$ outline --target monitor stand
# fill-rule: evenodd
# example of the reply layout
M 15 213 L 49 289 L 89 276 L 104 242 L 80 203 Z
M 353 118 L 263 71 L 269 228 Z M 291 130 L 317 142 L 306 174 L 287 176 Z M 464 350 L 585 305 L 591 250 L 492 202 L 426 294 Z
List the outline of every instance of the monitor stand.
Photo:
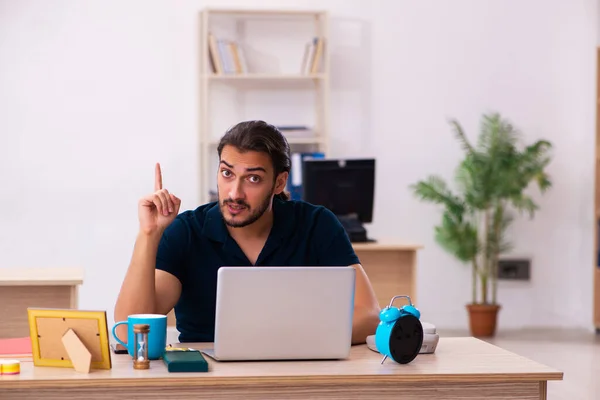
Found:
M 355 214 L 348 215 L 337 215 L 337 217 L 346 231 L 348 235 L 351 242 L 355 243 L 370 242 L 374 242 L 374 240 L 367 237 L 367 232 L 361 221 L 357 218 L 359 217 Z

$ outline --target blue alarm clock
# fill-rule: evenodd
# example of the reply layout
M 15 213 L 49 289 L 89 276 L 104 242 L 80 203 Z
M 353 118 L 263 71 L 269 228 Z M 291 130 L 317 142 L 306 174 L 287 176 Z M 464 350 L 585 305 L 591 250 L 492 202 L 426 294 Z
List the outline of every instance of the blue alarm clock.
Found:
M 380 322 L 377 328 L 375 336 L 375 344 L 377 349 L 384 357 L 381 362 L 382 364 L 389 357 L 398 363 L 403 364 L 410 363 L 418 355 L 423 343 L 423 329 L 420 319 L 420 312 L 417 308 L 413 306 L 409 296 L 394 296 L 391 300 L 389 305 L 380 311 Z M 407 298 L 409 304 L 399 308 L 392 306 L 394 301 L 399 298 Z

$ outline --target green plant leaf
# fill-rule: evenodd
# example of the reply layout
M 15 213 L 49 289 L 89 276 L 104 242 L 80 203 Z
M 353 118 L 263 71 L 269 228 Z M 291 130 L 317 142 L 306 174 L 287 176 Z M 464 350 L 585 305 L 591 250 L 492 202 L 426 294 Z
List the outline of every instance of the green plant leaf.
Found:
M 461 144 L 463 149 L 468 153 L 472 153 L 474 150 L 473 146 L 471 145 L 464 132 L 464 130 L 458 121 L 452 118 L 449 122 L 450 124 L 453 128 L 455 135 L 455 136 L 459 141 Z
M 441 204 L 445 206 L 448 211 L 456 217 L 462 217 L 465 211 L 465 205 L 463 201 L 451 192 L 446 183 L 443 179 L 437 176 L 429 176 L 426 180 L 420 181 L 413 185 L 411 185 L 415 195 L 422 200 L 437 204 Z
M 459 220 L 453 213 L 444 212 L 441 225 L 435 227 L 435 239 L 438 244 L 447 251 L 455 256 L 461 261 L 466 263 L 471 261 L 479 251 L 479 247 L 477 237 L 477 228 L 462 218 Z

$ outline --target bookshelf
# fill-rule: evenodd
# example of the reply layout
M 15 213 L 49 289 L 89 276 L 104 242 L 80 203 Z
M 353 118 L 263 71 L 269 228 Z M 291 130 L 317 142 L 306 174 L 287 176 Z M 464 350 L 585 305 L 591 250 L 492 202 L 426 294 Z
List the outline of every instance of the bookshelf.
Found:
M 218 141 L 228 128 L 242 120 L 261 119 L 280 127 L 288 139 L 292 152 L 312 152 L 329 153 L 329 111 L 330 81 L 329 20 L 327 11 L 275 9 L 220 9 L 208 8 L 201 11 L 200 53 L 199 172 L 200 179 L 199 194 L 201 204 L 214 199 L 218 161 L 217 150 Z M 288 131 L 285 127 L 296 128 Z

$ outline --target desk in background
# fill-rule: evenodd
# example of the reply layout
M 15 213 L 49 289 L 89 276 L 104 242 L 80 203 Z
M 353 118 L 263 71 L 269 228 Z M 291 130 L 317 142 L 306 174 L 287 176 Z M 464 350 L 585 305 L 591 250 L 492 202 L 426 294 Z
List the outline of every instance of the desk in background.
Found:
M 381 364 L 381 355 L 370 350 L 364 345 L 353 346 L 349 360 L 315 361 L 216 362 L 207 357 L 209 373 L 168 373 L 162 361 L 152 361 L 149 370 L 133 370 L 131 356 L 112 354 L 113 366 L 112 370 L 94 370 L 89 374 L 78 373 L 69 368 L 45 367 L 34 367 L 31 361 L 21 361 L 21 375 L 0 376 L 0 398 L 24 398 L 31 400 L 64 399 L 107 399 L 132 398 L 157 399 L 304 399 L 424 399 L 448 400 L 453 399 L 547 399 L 547 380 L 562 380 L 563 373 L 475 338 L 441 338 L 435 354 L 420 354 L 411 364 L 401 365 L 389 360 Z M 185 347 L 200 348 L 211 345 L 185 343 Z
M 375 291 L 380 307 L 385 307 L 395 295 L 409 295 L 418 308 L 416 287 L 417 265 L 417 252 L 423 246 L 412 244 L 403 243 L 396 241 L 388 241 L 383 240 L 371 243 L 353 243 L 353 247 Z M 398 303 L 402 305 L 406 303 Z
M 78 305 L 78 287 L 83 281 L 83 270 L 76 268 L 0 268 L 0 321 L 0 338 L 12 338 L 30 336 L 27 311 L 27 307 L 52 308 L 69 308 L 76 309 Z

